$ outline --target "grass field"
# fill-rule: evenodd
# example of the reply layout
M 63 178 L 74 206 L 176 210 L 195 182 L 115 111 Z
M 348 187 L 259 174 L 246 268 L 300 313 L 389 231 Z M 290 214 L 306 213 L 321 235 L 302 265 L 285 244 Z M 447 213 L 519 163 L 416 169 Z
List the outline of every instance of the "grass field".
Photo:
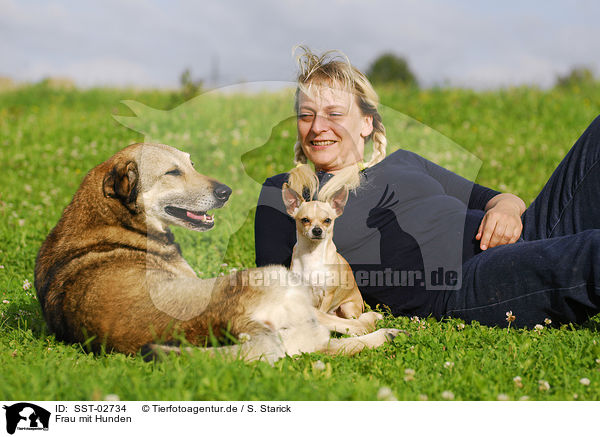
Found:
M 437 321 L 386 317 L 380 325 L 408 329 L 413 335 L 351 358 L 331 357 L 316 354 L 284 359 L 275 364 L 231 362 L 192 355 L 147 364 L 138 356 L 87 353 L 85 346 L 58 343 L 46 330 L 32 284 L 36 252 L 88 170 L 128 144 L 146 139 L 158 140 L 190 151 L 199 171 L 209 174 L 235 188 L 230 204 L 216 214 L 220 225 L 210 233 L 175 232 L 186 258 L 201 276 L 208 277 L 233 268 L 250 267 L 254 262 L 252 211 L 263 178 L 290 168 L 294 126 L 290 93 L 236 94 L 206 94 L 184 104 L 176 93 L 120 90 L 57 90 L 38 85 L 0 93 L 0 280 L 0 398 L 8 400 L 100 400 L 113 393 L 126 400 L 374 400 L 380 398 L 406 400 L 499 400 L 600 400 L 600 323 L 598 317 L 582 326 L 545 327 L 542 332 L 463 325 L 460 320 Z M 529 204 L 576 138 L 600 112 L 600 86 L 581 89 L 543 91 L 529 88 L 484 92 L 450 89 L 428 90 L 381 89 L 384 118 L 392 147 L 414 150 L 486 186 L 518 194 Z

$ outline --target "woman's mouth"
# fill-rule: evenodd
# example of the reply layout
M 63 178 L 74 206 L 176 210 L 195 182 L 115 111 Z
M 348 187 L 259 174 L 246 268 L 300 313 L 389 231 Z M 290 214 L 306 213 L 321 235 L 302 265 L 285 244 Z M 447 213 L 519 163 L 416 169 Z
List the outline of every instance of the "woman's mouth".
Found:
M 326 148 L 336 143 L 336 141 L 332 140 L 311 140 L 310 143 L 311 147 L 316 150 L 321 150 Z

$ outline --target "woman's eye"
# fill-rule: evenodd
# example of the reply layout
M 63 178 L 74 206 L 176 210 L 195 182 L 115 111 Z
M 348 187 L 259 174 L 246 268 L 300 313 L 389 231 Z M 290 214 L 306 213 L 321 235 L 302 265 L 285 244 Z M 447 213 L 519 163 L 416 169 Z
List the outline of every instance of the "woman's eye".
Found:
M 302 120 L 306 120 L 312 118 L 313 116 L 313 114 L 307 113 L 302 113 L 298 115 L 298 118 Z
M 311 223 L 309 222 L 311 221 L 307 218 L 305 217 L 301 219 L 301 222 L 305 224 Z
M 181 175 L 181 171 L 178 169 L 174 169 L 169 171 L 165 174 L 168 175 L 179 176 Z
M 339 117 L 343 116 L 343 114 L 341 113 L 334 112 L 336 113 L 331 113 L 330 116 L 333 117 Z

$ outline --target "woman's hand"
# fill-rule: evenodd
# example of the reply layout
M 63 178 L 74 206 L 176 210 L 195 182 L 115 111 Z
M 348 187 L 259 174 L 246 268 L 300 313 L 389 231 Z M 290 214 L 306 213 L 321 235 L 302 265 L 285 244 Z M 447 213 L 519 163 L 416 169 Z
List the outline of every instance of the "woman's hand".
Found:
M 481 223 L 477 234 L 475 238 L 480 241 L 480 246 L 481 250 L 485 250 L 489 248 L 516 242 L 520 237 L 523 227 L 521 217 L 526 208 L 525 203 L 518 196 L 508 193 L 502 193 L 490 199 L 485 208 L 486 213 Z

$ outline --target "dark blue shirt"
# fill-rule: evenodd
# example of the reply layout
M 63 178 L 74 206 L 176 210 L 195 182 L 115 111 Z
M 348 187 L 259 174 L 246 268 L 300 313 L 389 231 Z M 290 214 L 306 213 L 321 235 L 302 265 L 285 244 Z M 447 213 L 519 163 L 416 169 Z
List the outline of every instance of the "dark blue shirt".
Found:
M 483 216 L 486 203 L 499 192 L 474 183 L 411 152 L 398 150 L 379 163 L 363 171 L 361 185 L 350 194 L 343 215 L 336 219 L 334 226 L 334 242 L 339 252 L 350 264 L 364 299 L 373 307 L 380 303 L 389 307 L 394 315 L 437 315 L 443 290 L 460 288 L 461 279 L 461 264 L 479 252 L 479 242 L 474 239 Z M 257 208 L 255 220 L 256 266 L 276 264 L 290 265 L 293 247 L 296 241 L 295 222 L 285 211 L 280 190 L 289 175 L 285 173 L 270 177 L 264 182 Z M 319 171 L 321 185 L 325 184 L 333 175 Z

